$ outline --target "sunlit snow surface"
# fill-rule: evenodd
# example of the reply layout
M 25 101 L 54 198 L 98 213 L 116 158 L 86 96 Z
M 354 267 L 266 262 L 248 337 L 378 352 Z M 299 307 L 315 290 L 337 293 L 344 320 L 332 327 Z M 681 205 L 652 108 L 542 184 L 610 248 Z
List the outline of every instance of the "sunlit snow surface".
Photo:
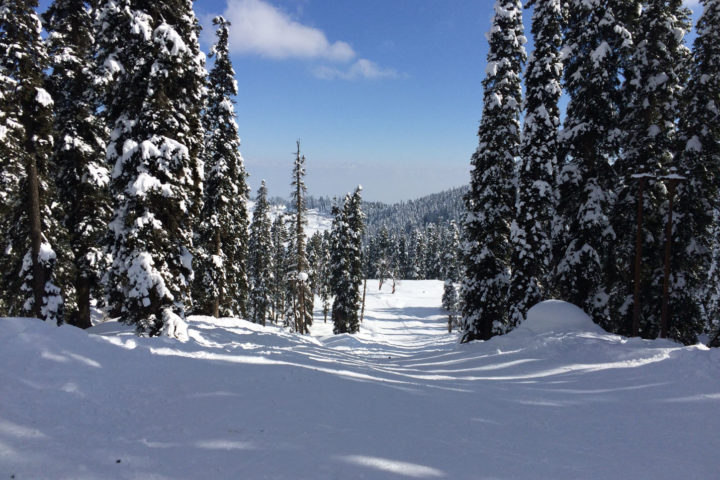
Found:
M 443 284 L 435 281 L 402 281 L 395 295 L 368 281 L 368 307 L 360 335 L 333 336 L 317 311 L 312 336 L 298 337 L 274 326 L 262 327 L 237 319 L 190 318 L 189 341 L 137 338 L 118 323 L 96 326 L 92 335 L 68 326 L 59 328 L 31 319 L 0 319 L 0 478 L 35 479 L 496 479 L 719 478 L 716 457 L 720 443 L 720 351 L 656 341 L 630 340 L 604 333 L 566 303 L 542 304 L 539 313 L 513 334 L 461 346 L 456 335 L 447 334 L 445 318 L 439 307 Z

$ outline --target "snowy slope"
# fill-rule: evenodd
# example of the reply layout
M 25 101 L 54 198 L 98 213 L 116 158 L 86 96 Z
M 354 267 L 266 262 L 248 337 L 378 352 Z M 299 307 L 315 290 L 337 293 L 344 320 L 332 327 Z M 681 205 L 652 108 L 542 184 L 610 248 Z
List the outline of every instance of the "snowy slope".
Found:
M 394 296 L 369 282 L 366 318 L 359 335 L 330 336 L 331 326 L 316 318 L 312 337 L 300 338 L 273 326 L 264 328 L 241 320 L 193 317 L 189 342 L 134 337 L 116 323 L 97 326 L 92 335 L 70 327 L 57 328 L 31 319 L 1 319 L 0 327 L 0 478 L 105 479 L 436 479 L 719 478 L 716 458 L 720 437 L 720 351 L 656 341 L 629 340 L 602 332 L 565 304 L 544 305 L 524 328 L 487 342 L 459 346 L 456 335 L 448 335 L 439 303 L 443 283 L 432 281 L 404 281 Z
M 331 229 L 332 223 L 332 217 L 321 212 L 316 209 L 308 209 L 306 213 L 307 223 L 305 231 L 308 238 L 310 238 L 316 232 L 322 233 Z M 274 221 L 279 214 L 289 215 L 293 214 L 284 205 L 270 205 L 270 215 L 271 221 Z M 256 202 L 252 201 L 248 201 L 248 207 L 251 217 Z

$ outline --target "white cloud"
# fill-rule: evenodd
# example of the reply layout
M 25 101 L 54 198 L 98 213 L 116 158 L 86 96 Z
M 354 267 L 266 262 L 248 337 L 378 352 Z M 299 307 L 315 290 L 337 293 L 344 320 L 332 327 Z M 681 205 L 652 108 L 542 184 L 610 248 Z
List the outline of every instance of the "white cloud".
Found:
M 319 78 L 328 80 L 339 79 L 347 80 L 364 79 L 399 78 L 398 72 L 393 69 L 387 68 L 383 68 L 371 61 L 366 59 L 359 59 L 348 68 L 344 70 L 338 68 L 325 66 L 318 67 L 313 70 L 313 74 Z
M 223 16 L 233 24 L 230 30 L 230 50 L 235 53 L 255 54 L 276 59 L 298 58 L 321 59 L 336 61 L 349 61 L 355 58 L 355 52 L 348 43 L 340 41 L 330 42 L 321 30 L 304 25 L 294 20 L 285 12 L 262 0 L 229 0 Z

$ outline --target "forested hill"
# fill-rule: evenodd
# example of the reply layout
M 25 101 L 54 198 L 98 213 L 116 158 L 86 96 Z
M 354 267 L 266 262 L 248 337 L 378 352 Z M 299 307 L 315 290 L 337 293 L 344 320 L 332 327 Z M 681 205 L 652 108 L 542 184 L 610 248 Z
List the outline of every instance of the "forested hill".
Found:
M 463 209 L 463 197 L 468 190 L 468 185 L 425 196 L 418 199 L 389 205 L 377 202 L 365 202 L 362 209 L 366 215 L 366 233 L 371 236 L 384 226 L 391 232 L 398 232 L 408 233 L 415 229 L 431 223 L 442 224 L 452 221 L 459 222 Z
M 383 225 L 392 233 L 409 233 L 414 229 L 422 227 L 432 223 L 441 225 L 454 221 L 459 222 L 463 209 L 463 197 L 468 190 L 468 186 L 462 186 L 408 201 L 404 201 L 390 205 L 382 202 L 363 202 L 363 211 L 366 216 L 366 234 L 373 237 Z M 330 216 L 333 201 L 329 196 L 319 197 L 307 196 L 306 201 L 307 208 L 317 210 L 319 214 Z M 293 206 L 286 200 L 279 197 L 274 197 L 269 200 L 271 204 L 284 205 L 291 211 Z

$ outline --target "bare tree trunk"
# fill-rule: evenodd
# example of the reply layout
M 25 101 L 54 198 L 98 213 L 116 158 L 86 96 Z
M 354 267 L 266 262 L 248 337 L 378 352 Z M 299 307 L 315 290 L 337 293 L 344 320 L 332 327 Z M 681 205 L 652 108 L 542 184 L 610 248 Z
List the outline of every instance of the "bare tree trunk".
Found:
M 213 300 L 212 309 L 212 314 L 215 318 L 219 318 L 219 310 L 221 301 L 222 293 L 222 289 L 226 286 L 221 284 L 221 290 L 217 297 Z M 216 232 L 216 237 L 215 239 L 216 243 L 215 254 L 219 256 L 221 253 L 221 241 L 219 228 Z
M 88 278 L 79 274 L 76 282 L 78 309 L 78 316 L 76 320 L 75 325 L 80 328 L 86 329 L 92 326 L 91 320 L 90 301 L 90 282 Z
M 367 278 L 364 279 L 363 288 L 362 306 L 361 308 L 360 323 L 362 323 L 364 318 L 365 302 L 366 296 L 367 282 Z
M 28 158 L 26 162 L 26 173 L 28 180 L 28 214 L 30 225 L 31 256 L 33 275 L 33 291 L 34 303 L 32 313 L 38 318 L 42 318 L 42 310 L 46 279 L 43 266 L 39 261 L 39 255 L 42 243 L 42 226 L 40 206 L 40 191 L 37 165 L 33 153 L 33 148 L 29 145 L 28 154 Z

